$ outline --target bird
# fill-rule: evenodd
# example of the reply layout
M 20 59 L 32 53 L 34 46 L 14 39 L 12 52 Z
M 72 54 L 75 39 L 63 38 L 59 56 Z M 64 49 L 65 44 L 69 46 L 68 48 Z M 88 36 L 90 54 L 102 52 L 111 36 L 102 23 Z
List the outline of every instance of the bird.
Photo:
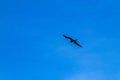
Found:
M 63 37 L 69 39 L 71 43 L 73 42 L 75 44 L 80 47 L 83 47 L 77 42 L 78 41 L 70 37 L 63 34 Z

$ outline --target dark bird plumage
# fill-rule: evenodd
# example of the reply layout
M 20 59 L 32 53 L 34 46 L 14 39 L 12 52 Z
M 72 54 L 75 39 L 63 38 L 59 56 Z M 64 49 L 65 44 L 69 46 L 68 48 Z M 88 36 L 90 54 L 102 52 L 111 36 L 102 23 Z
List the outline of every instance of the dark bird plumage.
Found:
M 77 45 L 77 46 L 82 47 L 77 41 L 78 40 L 75 40 L 70 37 L 63 34 L 63 38 L 64 37 L 70 40 L 70 42 L 72 42 Z

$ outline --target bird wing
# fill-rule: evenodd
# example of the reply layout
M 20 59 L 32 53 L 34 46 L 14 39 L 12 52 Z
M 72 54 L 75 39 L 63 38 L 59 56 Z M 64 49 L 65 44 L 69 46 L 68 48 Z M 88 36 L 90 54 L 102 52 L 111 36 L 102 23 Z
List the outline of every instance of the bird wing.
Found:
M 74 41 L 75 44 L 81 47 L 82 47 L 80 44 L 79 45 L 77 41 Z
M 64 37 L 69 39 L 72 40 L 74 40 L 72 38 L 65 35 L 63 35 Z

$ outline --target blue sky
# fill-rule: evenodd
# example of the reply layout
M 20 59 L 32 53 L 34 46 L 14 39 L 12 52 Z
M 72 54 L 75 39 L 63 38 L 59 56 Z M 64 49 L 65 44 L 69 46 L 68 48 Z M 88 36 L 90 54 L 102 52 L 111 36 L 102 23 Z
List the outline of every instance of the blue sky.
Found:
M 1 36 L 0 43 L 0 80 L 120 80 L 120 26 L 120 9 L 119 0 L 2 0 L 0 3 L 0 32 Z M 83 48 L 80 48 L 71 43 L 67 40 L 62 37 L 62 34 L 65 34 L 74 38 L 77 39 L 80 44 L 83 45 Z

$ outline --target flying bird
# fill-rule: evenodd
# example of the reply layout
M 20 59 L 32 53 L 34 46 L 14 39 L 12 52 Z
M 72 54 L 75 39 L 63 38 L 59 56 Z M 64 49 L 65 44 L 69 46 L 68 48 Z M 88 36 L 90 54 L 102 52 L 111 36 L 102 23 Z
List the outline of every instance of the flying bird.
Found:
M 73 42 L 75 44 L 80 47 L 83 47 L 76 41 L 78 40 L 75 40 L 72 38 L 63 34 L 63 38 L 64 37 L 70 40 L 71 44 Z

